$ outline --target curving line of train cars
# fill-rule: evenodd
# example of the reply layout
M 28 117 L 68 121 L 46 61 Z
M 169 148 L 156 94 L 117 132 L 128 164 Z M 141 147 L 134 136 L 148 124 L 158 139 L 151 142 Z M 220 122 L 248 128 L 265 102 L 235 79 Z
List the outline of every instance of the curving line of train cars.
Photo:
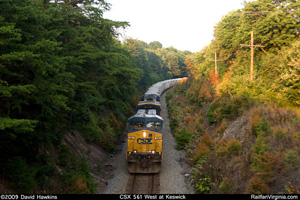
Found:
M 160 96 L 168 89 L 178 82 L 183 82 L 188 78 L 178 78 L 176 79 L 172 79 L 159 82 L 151 86 L 147 91 L 142 97 L 136 108 L 136 114 L 130 117 L 127 124 L 128 130 L 127 138 L 128 140 L 126 158 L 128 165 L 128 169 L 130 173 L 157 173 L 160 171 L 163 158 L 163 149 L 162 145 L 163 137 L 163 119 L 160 115 L 161 108 L 160 103 Z

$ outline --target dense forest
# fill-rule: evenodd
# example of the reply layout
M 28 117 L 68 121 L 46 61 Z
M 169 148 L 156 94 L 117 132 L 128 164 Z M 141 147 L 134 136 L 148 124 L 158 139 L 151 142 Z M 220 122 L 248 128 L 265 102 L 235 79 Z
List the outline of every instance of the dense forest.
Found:
M 172 89 L 167 96 L 172 130 L 177 142 L 177 149 L 186 149 L 192 169 L 190 178 L 197 193 L 300 193 L 299 171 L 300 163 L 300 64 L 300 2 L 296 0 L 260 0 L 245 2 L 242 9 L 230 12 L 214 27 L 214 40 L 200 52 L 193 54 L 187 51 L 180 51 L 172 47 L 164 48 L 158 40 L 148 43 L 130 37 L 124 42 L 118 41 L 118 30 L 129 26 L 129 22 L 115 21 L 103 18 L 103 12 L 108 12 L 111 5 L 104 0 L 0 0 L 0 186 L 10 191 L 20 193 L 94 193 L 98 184 L 91 175 L 90 165 L 85 157 L 80 156 L 64 142 L 64 136 L 70 132 L 77 132 L 85 138 L 86 142 L 97 145 L 107 152 L 114 152 L 117 140 L 122 137 L 126 120 L 132 113 L 139 97 L 152 83 L 169 78 L 188 76 L 188 81 Z M 250 81 L 250 48 L 240 44 L 250 44 L 252 30 L 254 34 L 254 44 L 261 46 L 254 48 L 254 78 Z M 217 73 L 215 73 L 215 52 L 217 56 Z
M 71 130 L 79 132 L 87 142 L 97 144 L 108 152 L 113 152 L 115 148 L 114 142 L 123 135 L 124 123 L 132 112 L 137 99 L 150 85 L 158 81 L 175 77 L 181 77 L 186 75 L 185 58 L 192 53 L 179 51 L 173 47 L 163 48 L 160 42 L 155 41 L 148 44 L 136 39 L 128 39 L 123 43 L 117 40 L 118 29 L 129 26 L 129 22 L 119 22 L 103 18 L 103 12 L 110 10 L 110 4 L 102 0 L 0 0 L 0 156 L 0 184 L 14 192 L 23 193 L 41 192 L 66 193 L 94 193 L 97 184 L 90 175 L 90 168 L 85 157 L 80 157 L 61 141 L 64 135 Z
M 187 83 L 178 86 L 170 91 L 167 96 L 172 129 L 177 142 L 177 149 L 186 149 L 189 161 L 193 167 L 191 174 L 191 178 L 197 193 L 254 193 L 258 194 L 267 193 L 300 193 L 299 169 L 300 165 L 300 109 L 300 40 L 300 2 L 295 0 L 259 0 L 244 3 L 244 8 L 228 13 L 215 27 L 213 41 L 201 51 L 187 58 L 186 62 L 189 78 Z M 251 82 L 250 77 L 250 48 L 240 44 L 250 44 L 252 30 L 254 34 L 254 44 L 260 44 L 260 47 L 254 48 L 254 76 Z M 215 73 L 215 51 L 217 55 L 217 73 Z

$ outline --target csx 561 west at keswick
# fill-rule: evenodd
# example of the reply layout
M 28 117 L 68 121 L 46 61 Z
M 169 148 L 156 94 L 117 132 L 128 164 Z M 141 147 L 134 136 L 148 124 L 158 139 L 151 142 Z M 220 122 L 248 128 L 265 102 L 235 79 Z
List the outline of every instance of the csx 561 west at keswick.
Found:
M 179 78 L 159 82 L 150 87 L 146 93 L 142 96 L 140 101 L 136 109 L 136 114 L 128 119 L 128 134 L 127 136 L 128 142 L 127 146 L 126 159 L 128 163 L 128 169 L 130 173 L 158 173 L 161 168 L 161 163 L 163 159 L 163 120 L 160 114 L 161 109 L 160 102 L 160 96 L 168 89 L 178 82 L 187 80 L 184 78 Z

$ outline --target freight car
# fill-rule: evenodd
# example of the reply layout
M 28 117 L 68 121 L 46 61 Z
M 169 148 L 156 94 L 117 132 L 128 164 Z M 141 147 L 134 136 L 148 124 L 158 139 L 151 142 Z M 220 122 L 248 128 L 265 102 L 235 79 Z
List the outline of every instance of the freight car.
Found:
M 130 173 L 156 173 L 160 172 L 161 166 L 163 159 L 163 148 L 162 144 L 163 140 L 163 120 L 160 114 L 161 109 L 160 104 L 160 96 L 168 89 L 178 82 L 186 81 L 186 78 L 179 78 L 159 82 L 150 87 L 147 91 L 141 98 L 141 100 L 136 108 L 136 114 L 128 119 L 128 130 L 127 139 L 128 139 L 126 155 L 126 159 L 128 163 L 128 169 Z

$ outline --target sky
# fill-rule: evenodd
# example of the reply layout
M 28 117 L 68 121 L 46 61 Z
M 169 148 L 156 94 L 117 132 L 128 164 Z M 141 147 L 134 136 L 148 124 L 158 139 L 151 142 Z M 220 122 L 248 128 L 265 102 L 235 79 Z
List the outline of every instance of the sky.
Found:
M 116 21 L 129 21 L 130 27 L 120 31 L 121 35 L 120 40 L 123 41 L 127 38 L 132 38 L 141 40 L 149 43 L 153 41 L 159 41 L 165 48 L 172 46 L 177 49 L 182 51 L 187 50 L 193 52 L 201 51 L 204 47 L 210 43 L 213 38 L 214 27 L 228 12 L 243 8 L 243 4 L 244 0 L 105 0 L 112 5 L 110 11 L 106 11 L 104 14 L 104 18 L 110 19 Z

